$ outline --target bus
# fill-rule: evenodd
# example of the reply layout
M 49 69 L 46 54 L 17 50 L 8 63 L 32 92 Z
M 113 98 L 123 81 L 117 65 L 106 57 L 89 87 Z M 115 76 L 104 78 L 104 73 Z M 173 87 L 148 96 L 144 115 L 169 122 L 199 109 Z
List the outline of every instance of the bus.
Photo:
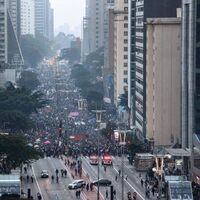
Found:
M 104 153 L 102 157 L 102 165 L 112 165 L 112 156 L 108 153 Z
M 93 165 L 98 165 L 98 156 L 96 154 L 92 154 L 89 158 L 90 160 L 90 164 Z

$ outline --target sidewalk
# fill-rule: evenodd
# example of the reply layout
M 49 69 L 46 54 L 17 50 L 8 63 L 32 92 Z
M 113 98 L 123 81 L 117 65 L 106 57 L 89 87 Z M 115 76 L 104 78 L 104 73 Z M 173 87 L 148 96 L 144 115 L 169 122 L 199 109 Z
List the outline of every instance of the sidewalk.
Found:
M 84 170 L 82 172 L 82 176 L 77 175 L 76 177 L 75 174 L 75 168 L 71 168 L 70 165 L 67 164 L 67 161 L 65 165 L 69 173 L 69 174 L 74 180 L 79 179 L 84 179 L 86 182 L 86 184 L 89 183 L 89 186 L 92 181 L 91 182 L 90 178 Z M 93 186 L 93 190 L 91 192 L 89 189 L 87 192 L 85 187 L 81 192 L 83 199 L 88 200 L 95 200 L 97 197 L 97 187 Z M 67 157 L 63 156 L 64 158 L 64 162 L 65 164 L 65 160 L 69 160 L 70 163 L 74 162 L 72 161 L 78 162 L 70 157 Z M 104 198 L 100 193 L 100 200 L 104 200 Z
M 25 197 L 28 197 L 28 189 L 32 190 L 31 191 L 31 197 L 32 195 L 33 199 L 36 199 L 37 195 L 38 190 L 37 192 L 36 190 L 37 186 L 34 184 L 36 184 L 35 180 L 36 182 L 34 175 L 31 165 L 28 167 L 25 165 L 24 164 L 21 174 L 21 189 L 23 192 Z M 26 166 L 26 171 L 24 170 L 24 166 Z M 31 177 L 31 176 L 33 176 L 33 183 Z M 28 176 L 30 178 L 27 178 L 27 174 Z

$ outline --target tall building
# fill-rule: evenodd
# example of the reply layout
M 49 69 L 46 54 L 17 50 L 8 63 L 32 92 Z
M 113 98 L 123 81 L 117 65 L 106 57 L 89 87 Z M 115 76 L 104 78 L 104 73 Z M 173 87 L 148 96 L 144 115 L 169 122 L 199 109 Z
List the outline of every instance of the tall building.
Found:
M 180 126 L 181 110 L 181 48 L 181 18 L 147 18 L 147 32 L 146 37 L 147 41 L 146 62 L 146 128 L 146 138 L 151 141 L 154 141 L 155 146 L 161 145 L 168 146 L 172 146 L 180 142 L 180 132 L 181 124 Z
M 21 1 L 14 1 L 0 0 L 0 25 L 1 23 L 0 30 L 0 58 L 0 63 L 1 67 L 6 68 L 9 66 L 11 68 L 15 68 L 17 64 L 18 65 L 19 65 L 23 64 L 23 58 L 20 47 L 17 33 L 20 34 L 20 32 L 16 31 L 21 29 L 19 28 L 18 27 L 18 18 L 19 14 L 17 13 L 18 11 L 18 7 L 16 3 L 18 3 Z M 14 3 L 12 5 L 11 1 L 12 2 Z
M 132 28 L 134 26 L 136 27 L 128 30 L 131 38 L 133 36 L 129 45 L 129 50 L 130 50 L 129 54 L 132 54 L 131 60 L 129 62 L 129 81 L 130 85 L 129 90 L 129 105 L 133 107 L 132 112 L 132 124 L 135 125 L 139 133 L 145 137 L 146 135 L 146 19 L 151 18 L 176 17 L 177 13 L 177 8 L 181 8 L 181 0 L 150 0 L 152 1 L 146 0 L 131 0 L 129 4 L 130 6 L 130 14 L 129 14 L 132 18 L 130 23 Z
M 40 33 L 41 34 L 50 40 L 52 39 L 53 32 L 52 34 L 53 26 L 53 21 L 51 20 L 53 17 L 53 11 L 51 11 L 51 8 L 49 0 L 35 0 L 35 28 L 36 32 Z
M 82 59 L 86 58 L 84 57 L 86 56 L 92 52 L 96 51 L 99 48 L 104 46 L 105 38 L 104 34 L 105 22 L 105 11 L 108 4 L 112 4 L 113 0 L 110 1 L 106 0 L 86 0 L 86 5 L 85 16 L 83 19 L 83 38 L 82 55 Z
M 104 61 L 103 74 L 104 86 L 105 96 L 109 98 L 113 103 L 114 97 L 114 86 L 113 82 L 114 72 L 114 17 L 114 9 L 113 7 L 109 7 L 106 12 L 105 15 L 106 15 L 105 28 L 105 36 L 104 55 Z
M 4 0 L 0 0 L 0 26 L 1 24 L 0 29 L 0 66 L 1 68 L 4 67 L 5 63 L 7 63 L 8 59 L 8 49 L 7 36 L 8 38 L 7 33 L 8 35 L 7 30 L 7 10 L 6 1 Z
M 30 34 L 34 36 L 35 34 L 35 1 L 33 0 L 21 0 L 21 34 L 23 35 Z
M 128 0 L 124 0 L 126 1 L 117 1 L 115 2 L 114 11 L 114 103 L 117 105 L 120 95 L 125 93 L 128 89 Z
M 50 8 L 50 12 L 49 23 L 49 39 L 52 40 L 54 39 L 54 9 L 52 8 Z
M 7 0 L 6 3 L 7 1 L 8 10 L 12 23 L 14 30 L 18 39 L 20 38 L 21 32 L 21 0 Z
M 199 107 L 200 103 L 200 58 L 199 54 L 200 52 L 200 0 L 183 0 L 182 7 L 182 131 L 182 139 L 181 143 L 183 148 L 189 148 L 193 152 L 193 147 L 199 151 L 200 149 L 200 111 Z M 190 162 L 189 167 L 192 168 L 191 170 L 197 178 L 200 178 L 200 157 L 198 152 L 197 158 L 194 154 L 190 157 Z

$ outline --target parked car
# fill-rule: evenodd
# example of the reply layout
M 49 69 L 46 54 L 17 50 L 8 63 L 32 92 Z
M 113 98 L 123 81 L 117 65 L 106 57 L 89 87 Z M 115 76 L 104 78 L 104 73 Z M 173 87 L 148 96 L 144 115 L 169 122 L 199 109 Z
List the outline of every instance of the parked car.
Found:
M 49 176 L 49 174 L 47 170 L 42 170 L 41 174 L 41 178 L 48 178 Z
M 99 186 L 109 186 L 113 183 L 109 180 L 107 179 L 100 179 L 98 180 L 93 182 L 94 185 L 97 186 L 98 186 L 98 182 L 99 184 Z
M 68 187 L 70 189 L 76 189 L 84 187 L 86 185 L 86 181 L 82 179 L 78 180 L 76 180 L 69 184 Z

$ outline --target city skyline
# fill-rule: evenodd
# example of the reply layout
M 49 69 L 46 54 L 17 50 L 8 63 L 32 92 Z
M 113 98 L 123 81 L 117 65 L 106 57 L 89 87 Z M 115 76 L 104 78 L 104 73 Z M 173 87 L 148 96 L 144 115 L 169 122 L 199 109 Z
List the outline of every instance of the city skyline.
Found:
M 55 17 L 54 16 L 55 25 L 54 32 L 59 29 L 59 27 L 63 26 L 64 24 L 68 24 L 69 28 L 69 32 L 74 34 L 78 36 L 81 36 L 81 28 L 82 20 L 84 15 L 85 5 L 85 0 L 76 0 L 70 1 L 70 4 L 68 3 L 64 0 L 50 0 L 52 8 L 54 9 Z

